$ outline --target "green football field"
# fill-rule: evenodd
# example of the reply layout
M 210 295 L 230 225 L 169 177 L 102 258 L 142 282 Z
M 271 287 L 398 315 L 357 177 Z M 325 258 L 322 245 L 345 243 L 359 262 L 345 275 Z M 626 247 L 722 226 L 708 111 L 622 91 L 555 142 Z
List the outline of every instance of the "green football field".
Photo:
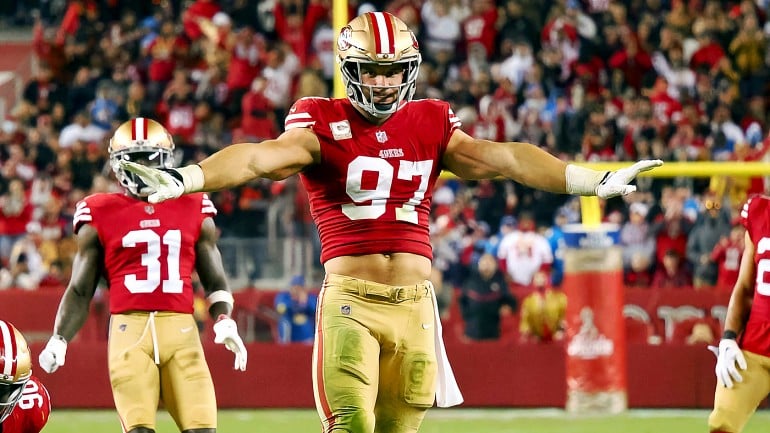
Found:
M 709 411 L 701 410 L 633 410 L 619 416 L 574 416 L 557 409 L 522 410 L 518 409 L 439 409 L 433 408 L 428 415 L 419 433 L 660 433 L 664 432 L 687 433 L 707 433 L 706 421 Z M 220 410 L 218 433 L 317 433 L 321 430 L 315 412 L 310 410 Z M 52 413 L 50 420 L 43 433 L 85 432 L 92 433 L 121 432 L 114 411 L 71 411 L 57 410 Z M 751 419 L 744 433 L 767 433 L 770 429 L 770 411 L 762 410 Z M 173 433 L 178 431 L 166 412 L 160 412 L 156 433 Z

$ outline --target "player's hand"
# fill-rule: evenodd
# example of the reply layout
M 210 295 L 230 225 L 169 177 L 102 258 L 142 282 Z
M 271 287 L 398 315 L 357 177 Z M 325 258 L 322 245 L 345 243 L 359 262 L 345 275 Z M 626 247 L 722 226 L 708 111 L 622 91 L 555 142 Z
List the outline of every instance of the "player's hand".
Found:
M 235 356 L 234 368 L 241 371 L 245 371 L 247 363 L 247 352 L 242 340 L 238 333 L 237 326 L 234 320 L 224 315 L 221 315 L 213 326 L 215 334 L 214 342 L 218 344 L 224 344 L 230 351 L 234 352 Z
M 650 170 L 663 164 L 663 160 L 641 160 L 629 167 L 624 168 L 608 173 L 596 188 L 596 195 L 605 199 L 621 195 L 626 195 L 632 192 L 636 191 L 636 186 L 628 184 L 633 180 L 642 172 Z
M 717 357 L 717 363 L 715 369 L 715 373 L 719 381 L 727 388 L 732 388 L 735 382 L 742 382 L 742 377 L 738 369 L 744 370 L 748 367 L 745 358 L 736 341 L 730 338 L 722 338 L 718 347 L 714 346 L 708 346 L 708 349 L 714 353 Z
M 139 177 L 146 186 L 140 191 L 144 194 L 149 192 L 148 201 L 151 203 L 158 203 L 170 199 L 180 197 L 185 191 L 185 187 L 182 175 L 175 169 L 159 169 L 148 167 L 144 165 L 125 160 L 119 162 L 123 169 L 134 174 Z
M 57 369 L 65 364 L 65 360 L 67 347 L 67 342 L 61 335 L 53 335 L 49 340 L 46 346 L 39 356 L 39 364 L 43 370 L 50 374 L 56 371 Z

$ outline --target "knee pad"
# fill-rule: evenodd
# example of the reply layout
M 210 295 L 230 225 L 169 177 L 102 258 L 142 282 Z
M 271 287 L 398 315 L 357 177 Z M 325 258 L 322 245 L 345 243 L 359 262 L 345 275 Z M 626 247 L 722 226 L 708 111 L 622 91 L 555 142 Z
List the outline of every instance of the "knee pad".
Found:
M 437 364 L 433 356 L 423 353 L 413 353 L 405 356 L 402 367 L 402 393 L 404 401 L 412 406 L 421 407 L 429 407 L 433 405 L 435 398 L 435 393 L 437 370 Z

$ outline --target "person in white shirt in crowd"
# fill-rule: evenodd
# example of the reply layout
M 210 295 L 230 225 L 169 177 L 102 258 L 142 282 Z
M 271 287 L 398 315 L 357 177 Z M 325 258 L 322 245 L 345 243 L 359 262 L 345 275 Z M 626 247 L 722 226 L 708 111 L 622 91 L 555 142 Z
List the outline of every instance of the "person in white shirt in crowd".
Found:
M 500 243 L 497 258 L 503 261 L 503 267 L 513 283 L 522 286 L 529 286 L 532 282 L 534 275 L 541 270 L 550 271 L 550 267 L 553 262 L 553 254 L 548 240 L 541 234 L 536 231 L 536 225 L 533 215 L 528 212 L 521 212 L 519 216 L 518 228 L 505 236 Z
M 100 128 L 91 122 L 91 118 L 87 111 L 83 110 L 76 113 L 73 119 L 73 122 L 63 128 L 59 136 L 59 146 L 62 148 L 69 148 L 78 141 L 86 143 L 95 142 L 101 142 L 107 131 Z

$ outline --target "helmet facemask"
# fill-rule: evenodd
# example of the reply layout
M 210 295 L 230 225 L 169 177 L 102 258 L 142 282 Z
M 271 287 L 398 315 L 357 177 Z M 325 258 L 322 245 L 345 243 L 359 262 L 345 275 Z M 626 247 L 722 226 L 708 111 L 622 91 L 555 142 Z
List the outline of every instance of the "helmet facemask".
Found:
M 0 423 L 4 421 L 13 411 L 15 406 L 21 398 L 23 393 L 23 390 L 30 376 L 28 376 L 16 382 L 12 383 L 0 382 Z
M 421 59 L 420 54 L 412 56 L 396 62 L 373 62 L 366 59 L 359 59 L 348 57 L 340 60 L 341 74 L 348 98 L 356 105 L 371 115 L 378 118 L 385 118 L 397 111 L 402 103 L 410 101 L 414 94 Z M 379 86 L 364 84 L 362 78 L 362 67 L 367 64 L 380 66 L 403 65 L 403 79 L 401 84 L 390 86 Z M 375 89 L 397 89 L 397 97 L 395 101 L 389 104 L 376 104 L 374 101 Z
M 174 164 L 174 156 L 172 150 L 167 148 L 161 148 L 150 145 L 141 145 L 127 148 L 110 153 L 110 165 L 117 179 L 123 187 L 127 189 L 134 195 L 140 197 L 145 197 L 150 194 L 142 191 L 147 185 L 135 174 L 125 170 L 120 166 L 120 161 L 128 161 L 154 168 L 173 168 Z

